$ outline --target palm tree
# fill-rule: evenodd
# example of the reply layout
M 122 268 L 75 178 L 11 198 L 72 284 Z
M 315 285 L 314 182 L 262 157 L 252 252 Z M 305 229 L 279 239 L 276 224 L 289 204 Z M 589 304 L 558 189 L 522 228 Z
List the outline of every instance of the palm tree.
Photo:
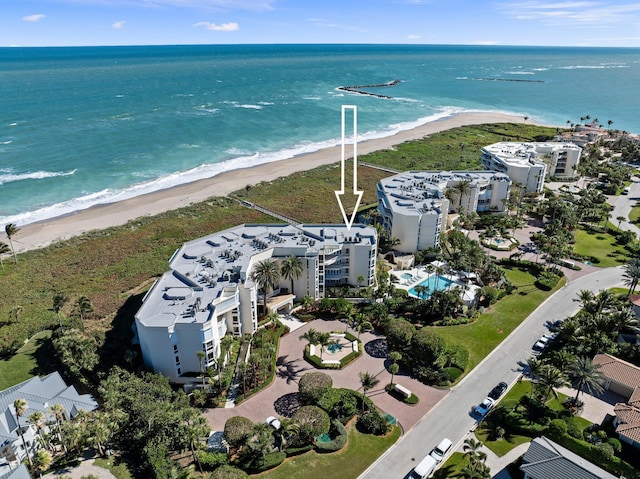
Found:
M 331 337 L 330 333 L 326 332 L 319 332 L 317 335 L 317 344 L 319 344 L 321 349 L 320 350 L 320 359 L 322 359 L 323 352 L 325 347 L 335 342 L 331 340 Z
M 264 310 L 263 314 L 267 315 L 267 294 L 269 290 L 273 290 L 278 285 L 280 277 L 280 273 L 276 264 L 276 263 L 268 259 L 265 259 L 256 265 L 251 275 L 251 279 L 263 290 L 263 302 Z
M 26 412 L 28 408 L 27 402 L 23 399 L 18 398 L 14 400 L 13 406 L 16 419 L 17 427 L 20 436 L 22 440 L 23 446 L 30 469 L 33 467 L 31 461 L 29 453 L 20 423 L 20 419 Z
M 41 411 L 36 411 L 31 414 L 28 417 L 29 422 L 35 426 L 42 445 L 43 447 L 45 444 L 44 438 L 42 435 L 42 430 L 45 426 L 46 419 L 44 413 Z
M 200 350 L 196 352 L 196 354 L 198 358 L 200 366 L 200 374 L 202 378 L 203 390 L 205 386 L 204 363 L 204 360 L 206 356 L 206 352 L 202 350 Z
M 58 437 L 58 439 L 65 449 L 66 453 L 66 448 L 62 440 L 61 431 L 61 425 L 65 418 L 65 411 L 64 407 L 60 404 L 54 404 L 49 407 L 49 411 L 55 418 L 56 422 L 56 426 Z
M 536 358 L 532 356 L 526 360 L 525 367 L 525 371 L 529 376 L 531 380 L 532 384 L 531 389 L 531 397 L 533 397 L 534 385 L 536 384 L 540 371 L 542 365 L 540 361 Z
M 303 272 L 303 265 L 301 259 L 295 255 L 291 255 L 284 260 L 280 272 L 285 279 L 289 279 L 291 283 L 291 294 L 294 294 L 294 280 L 299 279 Z
M 624 271 L 623 276 L 624 280 L 624 284 L 629 286 L 628 296 L 634 293 L 636 287 L 640 278 L 640 258 L 633 258 L 623 266 Z
M 11 250 L 7 244 L 3 242 L 0 242 L 0 264 L 4 270 L 4 267 L 3 256 L 11 251 Z
M 458 206 L 457 211 L 460 212 L 462 197 L 465 195 L 469 194 L 470 190 L 471 180 L 466 180 L 461 180 L 458 184 L 453 187 L 457 191 L 458 201 Z
M 320 333 L 313 328 L 310 328 L 310 329 L 298 338 L 301 340 L 303 339 L 307 340 L 310 345 L 314 345 L 318 343 L 318 336 Z
M 483 446 L 482 442 L 470 437 L 464 441 L 463 450 L 468 458 L 470 463 L 481 462 L 483 464 L 487 457 L 487 454 L 480 450 Z
M 93 308 L 89 298 L 85 296 L 81 296 L 77 301 L 77 307 L 80 315 L 83 331 L 84 329 L 84 323 L 85 315 L 93 312 Z
M 69 299 L 67 295 L 61 292 L 59 292 L 54 294 L 53 301 L 53 308 L 57 315 L 59 322 L 59 326 L 62 327 L 61 318 L 60 312 Z
M 379 379 L 378 379 L 373 375 L 368 372 L 360 372 L 359 375 L 360 380 L 364 393 L 365 399 L 367 395 L 367 392 L 375 387 L 379 383 Z M 363 400 L 363 404 L 365 403 Z
M 603 385 L 604 381 L 604 377 L 599 365 L 594 364 L 588 357 L 579 357 L 567 366 L 566 370 L 569 377 L 577 389 L 575 400 L 576 402 L 580 393 L 586 390 L 591 394 L 601 394 L 604 390 Z
M 543 402 L 545 404 L 550 394 L 553 394 L 557 399 L 558 395 L 556 389 L 565 386 L 569 385 L 568 379 L 562 371 L 554 366 L 545 364 L 540 369 L 538 384 L 542 388 L 543 396 Z
M 42 477 L 42 473 L 47 470 L 50 466 L 52 462 L 52 457 L 48 450 L 43 449 L 39 449 L 34 455 L 33 461 L 33 466 L 38 472 L 40 477 Z
M 17 258 L 15 250 L 12 241 L 13 236 L 19 232 L 20 230 L 14 223 L 10 223 L 6 225 L 5 226 L 5 232 L 9 240 L 14 259 L 14 260 L 17 265 Z
M 428 291 L 428 287 L 429 286 L 420 284 L 416 286 L 415 285 L 414 289 L 420 299 L 424 299 L 424 297 Z
M 363 329 L 371 329 L 372 325 L 369 320 L 368 316 L 362 313 L 355 314 L 353 321 L 355 326 L 358 332 L 358 339 L 360 338 L 360 334 Z
M 624 222 L 626 218 L 623 216 L 617 216 L 616 219 L 618 221 L 618 225 L 617 230 L 620 231 L 621 223 L 623 220 Z

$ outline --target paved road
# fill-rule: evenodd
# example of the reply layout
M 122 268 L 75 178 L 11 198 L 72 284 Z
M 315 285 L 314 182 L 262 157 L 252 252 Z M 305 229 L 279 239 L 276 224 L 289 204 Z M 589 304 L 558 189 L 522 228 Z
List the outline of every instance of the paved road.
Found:
M 632 208 L 640 198 L 640 178 L 636 176 L 631 178 L 633 181 L 630 186 L 630 192 L 628 195 L 624 195 L 613 197 L 611 199 L 614 205 L 610 221 L 616 226 L 618 225 L 617 217 L 621 216 L 627 219 Z M 626 220 L 623 220 L 620 225 L 623 230 L 627 230 L 634 231 L 640 238 L 640 228 L 631 223 Z
M 361 479 L 387 479 L 391 477 L 407 477 L 413 467 L 444 437 L 450 438 L 454 443 L 453 450 L 457 449 L 468 433 L 477 423 L 471 415 L 471 408 L 479 403 L 493 386 L 502 380 L 512 385 L 522 373 L 518 363 L 528 358 L 531 354 L 531 347 L 537 338 L 547 331 L 547 323 L 573 315 L 579 310 L 579 302 L 572 301 L 580 290 L 587 289 L 595 292 L 618 285 L 622 280 L 622 267 L 600 270 L 572 281 L 547 300 L 533 313 L 497 348 L 486 358 L 446 396 L 413 428 L 409 431 L 375 463 L 361 475 Z

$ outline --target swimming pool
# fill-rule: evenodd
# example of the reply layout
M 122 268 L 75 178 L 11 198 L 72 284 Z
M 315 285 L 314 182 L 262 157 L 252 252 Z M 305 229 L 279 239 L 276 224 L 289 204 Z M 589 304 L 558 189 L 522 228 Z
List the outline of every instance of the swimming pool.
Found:
M 431 274 L 428 278 L 422 281 L 417 285 L 415 285 L 409 290 L 409 294 L 417 298 L 421 297 L 415 290 L 416 286 L 427 286 L 429 291 L 422 296 L 423 300 L 424 299 L 428 298 L 433 291 L 440 290 L 444 290 L 448 288 L 454 281 L 442 276 L 435 274 Z
M 401 276 L 402 279 L 409 280 L 413 279 L 413 275 L 409 273 L 403 273 Z

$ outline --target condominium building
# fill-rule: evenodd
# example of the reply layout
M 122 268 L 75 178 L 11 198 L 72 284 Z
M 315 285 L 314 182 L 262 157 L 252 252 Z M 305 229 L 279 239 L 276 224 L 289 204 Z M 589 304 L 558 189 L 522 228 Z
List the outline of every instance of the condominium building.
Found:
M 378 207 L 385 227 L 391 236 L 399 239 L 400 244 L 394 247 L 397 251 L 408 253 L 438 247 L 441 233 L 446 229 L 449 212 L 502 212 L 506 211 L 511 182 L 506 174 L 490 171 L 442 172 L 409 171 L 381 180 L 377 186 Z M 451 190 L 454 194 L 446 195 L 447 190 Z M 451 202 L 446 196 L 452 196 Z
M 143 299 L 143 303 L 135 317 L 135 328 L 145 364 L 178 384 L 193 381 L 192 373 L 200 371 L 199 351 L 205 351 L 204 367 L 215 365 L 220 353 L 220 341 L 227 333 L 236 336 L 256 332 L 259 313 L 291 309 L 294 299 L 308 295 L 315 299 L 324 297 L 326 288 L 340 285 L 371 286 L 375 285 L 375 271 L 377 235 L 374 227 L 355 225 L 349 230 L 343 225 L 245 224 L 186 243 L 174 253 L 169 263 L 170 268 L 153 286 Z M 282 260 L 291 256 L 297 256 L 302 262 L 302 274 L 294 280 L 292 292 L 290 279 L 280 276 L 278 289 L 267 291 L 267 311 L 262 311 L 264 295 L 252 278 L 256 265 L 268 259 L 280 266 Z
M 483 148 L 481 155 L 483 166 L 490 170 L 506 173 L 514 183 L 521 184 L 526 192 L 542 192 L 543 184 L 546 175 L 559 178 L 572 178 L 578 175 L 577 171 L 582 149 L 575 144 L 563 142 L 536 142 L 532 143 L 510 142 L 499 142 Z
M 42 412 L 46 423 L 42 432 L 45 434 L 49 432 L 48 425 L 57 421 L 50 407 L 57 405 L 62 406 L 61 411 L 65 419 L 73 419 L 81 410 L 91 411 L 97 408 L 98 404 L 92 396 L 87 394 L 79 394 L 73 386 L 67 386 L 58 371 L 43 377 L 34 377 L 0 392 L 0 478 L 8 477 L 15 478 L 22 477 L 20 472 L 25 468 L 17 468 L 19 464 L 25 462 L 27 455 L 32 456 L 42 446 L 38 439 L 39 434 L 36 426 L 29 421 L 28 416 L 36 412 Z M 16 400 L 26 401 L 26 409 L 20 416 L 16 416 L 14 405 Z

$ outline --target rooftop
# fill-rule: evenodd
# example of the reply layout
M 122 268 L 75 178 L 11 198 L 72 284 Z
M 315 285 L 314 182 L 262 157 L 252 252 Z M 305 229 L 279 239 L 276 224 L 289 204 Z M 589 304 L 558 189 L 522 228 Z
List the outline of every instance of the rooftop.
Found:
M 376 232 L 374 228 L 363 225 L 354 224 L 349 232 L 344 225 L 306 225 L 296 226 L 288 224 L 245 224 L 188 242 L 176 251 L 170 261 L 170 270 L 161 277 L 147 295 L 137 315 L 138 320 L 148 326 L 168 327 L 179 322 L 208 322 L 212 307 L 234 297 L 239 285 L 254 286 L 249 274 L 254 262 L 270 257 L 303 256 L 317 256 L 322 249 L 326 253 L 333 249 L 338 249 L 345 243 L 376 244 Z
M 640 385 L 640 368 L 632 364 L 608 354 L 601 353 L 594 356 L 593 363 L 600 366 L 600 370 L 604 376 L 619 383 L 631 388 L 635 388 Z
M 492 181 L 511 181 L 506 174 L 492 171 L 438 171 L 431 172 L 425 171 L 409 171 L 380 180 L 379 186 L 386 194 L 389 207 L 395 211 L 401 211 L 405 214 L 421 215 L 431 213 L 440 214 L 446 190 L 450 183 L 455 183 L 463 181 L 468 181 L 479 186 L 488 184 Z
M 533 440 L 524 456 L 522 465 L 520 469 L 528 474 L 533 479 L 618 479 L 617 477 L 596 466 L 587 460 L 550 440 L 545 437 L 538 437 Z

